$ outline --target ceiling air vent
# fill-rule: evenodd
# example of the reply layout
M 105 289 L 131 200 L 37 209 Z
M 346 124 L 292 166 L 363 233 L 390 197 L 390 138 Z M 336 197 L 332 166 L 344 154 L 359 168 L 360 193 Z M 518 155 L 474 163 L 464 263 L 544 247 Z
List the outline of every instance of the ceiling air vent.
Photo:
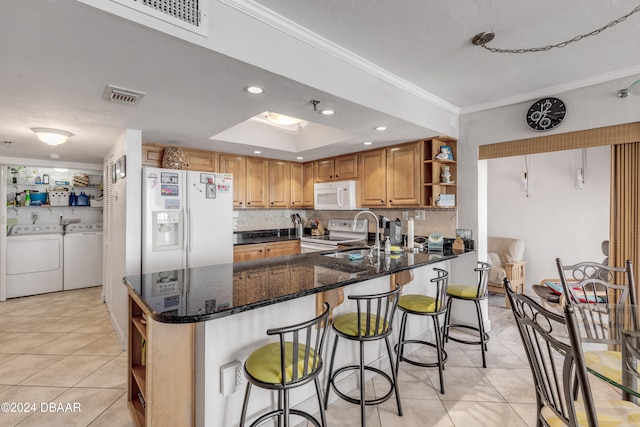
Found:
M 107 85 L 104 92 L 103 97 L 104 100 L 114 103 L 126 105 L 135 106 L 140 102 L 145 95 L 144 93 L 127 89 L 116 87 L 111 85 Z
M 140 0 L 141 4 L 178 19 L 195 26 L 199 26 L 201 18 L 200 3 L 198 0 Z

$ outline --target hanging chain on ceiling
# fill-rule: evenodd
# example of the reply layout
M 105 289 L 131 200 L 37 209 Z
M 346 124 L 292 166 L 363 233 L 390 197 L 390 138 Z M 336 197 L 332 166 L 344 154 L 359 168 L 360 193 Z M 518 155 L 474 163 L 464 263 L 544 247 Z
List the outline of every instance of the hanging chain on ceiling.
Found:
M 494 53 L 518 53 L 541 52 L 547 51 L 553 48 L 561 48 L 566 46 L 571 43 L 576 42 L 588 37 L 594 36 L 622 22 L 632 15 L 640 11 L 640 5 L 631 10 L 632 11 L 616 20 L 610 22 L 604 26 L 588 33 L 576 36 L 569 40 L 560 43 L 548 45 L 543 47 L 535 48 L 509 49 L 505 49 L 493 48 L 485 45 L 493 39 L 493 32 L 489 38 L 486 33 L 481 33 L 477 35 L 472 39 L 472 43 L 481 46 Z

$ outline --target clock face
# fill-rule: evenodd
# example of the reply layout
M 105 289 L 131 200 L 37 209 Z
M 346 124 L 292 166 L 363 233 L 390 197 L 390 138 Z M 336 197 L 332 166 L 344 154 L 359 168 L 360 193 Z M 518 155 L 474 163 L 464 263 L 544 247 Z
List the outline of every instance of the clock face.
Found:
M 526 122 L 530 128 L 536 131 L 548 131 L 558 126 L 564 119 L 566 115 L 566 106 L 560 99 L 554 98 L 543 98 L 532 104 L 527 113 L 526 118 Z

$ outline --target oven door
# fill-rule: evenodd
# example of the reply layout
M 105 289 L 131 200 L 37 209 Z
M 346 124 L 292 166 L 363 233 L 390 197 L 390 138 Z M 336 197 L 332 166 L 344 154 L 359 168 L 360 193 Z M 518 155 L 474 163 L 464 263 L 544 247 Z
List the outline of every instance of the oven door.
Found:
M 334 250 L 337 248 L 337 245 L 325 243 L 315 242 L 310 242 L 301 240 L 300 245 L 301 253 L 307 253 Z

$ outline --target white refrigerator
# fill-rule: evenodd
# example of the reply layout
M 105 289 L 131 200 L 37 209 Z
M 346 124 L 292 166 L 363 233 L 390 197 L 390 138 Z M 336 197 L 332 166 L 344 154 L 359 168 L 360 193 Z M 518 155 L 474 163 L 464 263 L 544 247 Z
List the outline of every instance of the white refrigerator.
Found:
M 142 265 L 142 273 L 149 273 L 233 262 L 233 178 L 231 174 L 227 174 L 143 167 L 143 210 Z

